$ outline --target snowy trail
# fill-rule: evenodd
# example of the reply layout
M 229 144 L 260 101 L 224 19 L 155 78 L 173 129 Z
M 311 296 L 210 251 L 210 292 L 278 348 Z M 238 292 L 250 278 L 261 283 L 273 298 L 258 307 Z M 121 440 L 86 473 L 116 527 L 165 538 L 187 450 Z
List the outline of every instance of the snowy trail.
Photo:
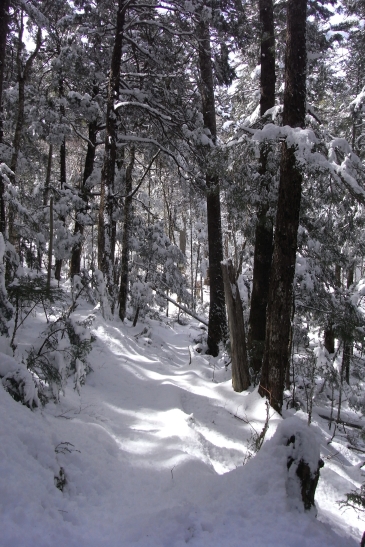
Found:
M 336 504 L 339 491 L 348 491 L 350 474 L 345 465 L 332 461 L 323 472 L 326 482 L 320 483 L 318 502 L 320 516 L 328 525 L 290 506 L 285 489 L 285 459 L 278 456 L 268 441 L 258 455 L 243 466 L 252 430 L 261 431 L 265 415 L 264 401 L 255 394 L 237 394 L 232 391 L 228 372 L 218 366 L 214 372 L 217 383 L 212 382 L 213 368 L 207 357 L 196 354 L 189 366 L 189 348 L 198 332 L 197 327 L 168 326 L 152 321 L 150 331 L 142 334 L 144 325 L 133 328 L 115 323 L 106 323 L 98 315 L 94 328 L 97 339 L 90 359 L 93 370 L 79 396 L 70 386 L 58 405 L 48 404 L 44 410 L 32 412 L 11 399 L 6 392 L 0 389 L 0 499 L 1 547 L 59 547 L 89 547 L 104 545 L 108 547 L 179 547 L 183 545 L 227 547 L 296 546 L 320 547 L 353 546 L 358 543 L 346 536 L 360 537 L 361 522 L 357 528 L 354 515 L 349 519 L 341 514 Z M 63 493 L 54 487 L 54 479 L 62 466 L 68 481 Z M 34 324 L 24 329 L 24 340 L 34 338 Z M 278 416 L 270 421 L 270 437 L 279 421 Z M 352 484 L 359 483 L 359 469 L 353 473 Z M 337 529 L 341 536 L 334 534 L 335 519 L 341 519 Z M 252 428 L 239 418 L 250 418 Z

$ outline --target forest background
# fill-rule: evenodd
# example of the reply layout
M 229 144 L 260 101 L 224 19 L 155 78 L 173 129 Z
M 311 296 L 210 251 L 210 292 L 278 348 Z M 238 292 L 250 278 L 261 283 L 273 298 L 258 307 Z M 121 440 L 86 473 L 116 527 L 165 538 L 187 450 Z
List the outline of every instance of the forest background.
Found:
M 45 312 L 61 295 L 53 280 L 73 279 L 74 303 L 48 330 L 43 347 L 27 355 L 27 368 L 56 392 L 71 372 L 83 377 L 92 338 L 83 339 L 70 318 L 78 296 L 83 290 L 99 303 L 104 317 L 128 318 L 135 323 L 146 315 L 165 313 L 169 301 L 208 324 L 205 350 L 215 357 L 228 339 L 225 299 L 228 307 L 233 387 L 238 392 L 260 383 L 260 391 L 280 413 L 284 403 L 284 391 L 295 384 L 296 374 L 311 376 L 314 362 L 340 397 L 350 383 L 350 373 L 362 378 L 364 330 L 363 239 L 364 215 L 363 117 L 365 67 L 363 58 L 365 3 L 361 1 L 241 2 L 146 2 L 30 1 L 2 2 L 0 17 L 0 144 L 1 166 L 0 182 L 1 280 L 1 330 L 16 351 L 16 331 L 36 306 L 42 305 Z M 62 365 L 48 350 L 56 350 L 66 332 L 73 352 Z M 351 405 L 362 409 L 362 394 L 351 387 Z M 203 298 L 204 286 L 209 288 L 209 320 L 203 320 L 207 305 Z M 295 406 L 295 386 L 290 397 Z M 333 364 L 341 356 L 339 368 Z

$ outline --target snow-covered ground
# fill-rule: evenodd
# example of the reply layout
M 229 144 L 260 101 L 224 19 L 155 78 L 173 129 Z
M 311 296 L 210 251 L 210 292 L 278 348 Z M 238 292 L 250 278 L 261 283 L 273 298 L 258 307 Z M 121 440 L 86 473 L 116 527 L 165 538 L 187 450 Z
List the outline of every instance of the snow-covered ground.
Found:
M 305 547 L 351 547 L 359 544 L 365 524 L 352 509 L 345 510 L 337 503 L 362 482 L 361 468 L 365 455 L 348 449 L 343 439 L 335 437 L 329 445 L 331 434 L 326 421 L 315 414 L 310 434 L 321 443 L 321 455 L 325 463 L 316 493 L 317 515 L 303 512 L 288 484 L 286 460 L 287 448 L 279 441 L 294 419 L 283 420 L 271 410 L 268 434 L 263 447 L 255 457 L 249 458 L 255 435 L 263 429 L 266 413 L 265 402 L 255 392 L 238 394 L 231 389 L 230 373 L 219 360 L 196 353 L 193 347 L 201 332 L 195 320 L 184 327 L 173 321 L 140 323 L 134 328 L 118 321 L 106 322 L 98 312 L 92 331 L 97 337 L 89 360 L 93 369 L 79 395 L 70 384 L 59 404 L 49 403 L 43 408 L 33 411 L 14 401 L 0 385 L 0 547 L 127 547 L 179 547 L 184 545 L 218 547 Z M 34 341 L 42 327 L 41 317 L 27 321 L 17 336 L 17 358 Z M 67 481 L 62 493 L 54 484 L 62 466 Z M 91 310 L 85 301 L 76 312 L 84 318 Z M 306 414 L 298 412 L 295 417 L 301 427 L 306 427 Z M 273 436 L 278 425 L 282 432 Z M 7 351 L 5 342 L 0 349 Z

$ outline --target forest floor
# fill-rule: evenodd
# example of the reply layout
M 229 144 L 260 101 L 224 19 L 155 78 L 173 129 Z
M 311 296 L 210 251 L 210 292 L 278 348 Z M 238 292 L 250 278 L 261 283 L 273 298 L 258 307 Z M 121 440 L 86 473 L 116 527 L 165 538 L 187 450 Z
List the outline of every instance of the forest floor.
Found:
M 318 417 L 330 415 L 326 400 L 314 408 L 312 431 L 321 444 L 321 456 L 325 462 L 316 492 L 317 518 L 314 511 L 304 512 L 287 491 L 285 459 L 271 439 L 282 418 L 270 410 L 269 427 L 263 448 L 254 456 L 254 442 L 266 422 L 266 406 L 255 390 L 239 394 L 232 391 L 230 373 L 223 360 L 197 353 L 194 348 L 203 334 L 197 321 L 190 321 L 183 327 L 172 317 L 161 321 L 149 319 L 133 328 L 131 324 L 104 320 L 98 310 L 94 311 L 96 318 L 92 328 L 96 338 L 90 357 L 92 369 L 79 395 L 70 384 L 58 404 L 51 403 L 33 411 L 14 401 L 0 385 L 0 547 L 179 547 L 184 545 L 218 547 L 347 547 L 359 545 L 365 523 L 353 509 L 339 506 L 346 494 L 361 485 L 365 453 L 347 447 L 357 442 L 352 436 L 361 432 L 358 428 L 338 427 L 333 438 L 326 419 Z M 18 334 L 15 358 L 19 361 L 44 327 L 45 319 L 40 314 L 25 322 Z M 362 426 L 365 419 L 344 406 L 343 420 Z M 74 314 L 82 318 L 94 310 L 84 300 Z M 62 466 L 66 481 L 62 492 L 54 485 Z M 304 411 L 283 413 L 305 423 L 308 417 Z M 3 338 L 0 357 L 12 354 Z

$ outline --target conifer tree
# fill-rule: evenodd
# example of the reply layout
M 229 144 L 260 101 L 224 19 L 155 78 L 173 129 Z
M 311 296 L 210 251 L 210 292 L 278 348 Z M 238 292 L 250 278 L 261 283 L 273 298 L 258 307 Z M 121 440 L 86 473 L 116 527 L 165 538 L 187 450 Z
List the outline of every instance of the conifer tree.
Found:
M 302 174 L 295 155 L 295 144 L 284 142 L 282 146 L 279 192 L 272 267 L 270 279 L 266 334 L 262 373 L 259 390 L 261 395 L 269 398 L 271 405 L 280 413 L 282 408 L 285 376 L 289 360 L 289 349 L 290 329 L 293 300 L 293 288 L 301 198 Z M 307 0 L 289 0 L 287 7 L 287 33 L 283 124 L 295 128 L 304 128 L 306 109 L 306 66 L 307 62 L 306 37 Z

